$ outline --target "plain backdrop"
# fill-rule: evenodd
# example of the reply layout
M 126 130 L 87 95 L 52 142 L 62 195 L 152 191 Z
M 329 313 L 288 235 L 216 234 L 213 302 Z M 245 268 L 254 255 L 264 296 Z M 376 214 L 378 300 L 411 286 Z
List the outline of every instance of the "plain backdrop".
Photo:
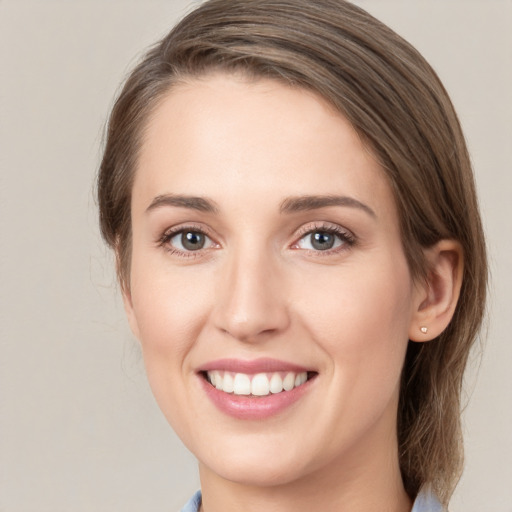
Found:
M 159 412 L 147 384 L 139 350 L 126 325 L 113 271 L 112 258 L 99 239 L 93 185 L 100 153 L 102 128 L 120 82 L 147 46 L 161 36 L 196 3 L 189 0 L 104 0 L 100 1 L 0 0 L 0 269 L 0 512 L 150 512 L 178 510 L 198 486 L 194 458 L 183 448 Z M 467 381 L 467 395 L 472 395 L 464 419 L 467 454 L 467 466 L 451 506 L 451 512 L 512 512 L 512 342 L 511 292 L 512 230 L 512 2 L 508 0 L 358 0 L 360 4 L 410 41 L 424 54 L 441 76 L 460 114 L 473 159 L 490 250 L 492 279 L 488 335 L 481 361 L 475 353 Z

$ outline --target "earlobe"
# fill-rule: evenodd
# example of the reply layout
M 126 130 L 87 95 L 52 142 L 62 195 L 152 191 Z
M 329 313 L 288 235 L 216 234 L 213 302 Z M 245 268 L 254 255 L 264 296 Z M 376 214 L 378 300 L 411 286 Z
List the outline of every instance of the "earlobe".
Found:
M 135 314 L 133 305 L 130 280 L 124 273 L 122 269 L 120 250 L 119 246 L 115 249 L 116 263 L 116 268 L 121 290 L 124 307 L 130 328 L 135 337 L 139 340 L 139 329 Z
M 418 342 L 430 341 L 438 336 L 446 329 L 452 318 L 459 298 L 463 275 L 463 252 L 460 243 L 454 240 L 442 240 L 425 251 L 428 268 L 425 280 L 416 284 L 414 299 L 412 320 L 409 331 L 409 339 Z
M 138 323 L 135 314 L 130 289 L 127 289 L 125 284 L 122 287 L 122 295 L 123 299 L 124 307 L 130 328 L 134 336 L 140 341 Z

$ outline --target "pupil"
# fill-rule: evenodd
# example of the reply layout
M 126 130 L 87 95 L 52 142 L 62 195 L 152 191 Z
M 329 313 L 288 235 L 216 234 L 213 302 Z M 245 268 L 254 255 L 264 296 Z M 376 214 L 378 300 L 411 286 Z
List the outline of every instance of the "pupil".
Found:
M 186 232 L 182 234 L 182 244 L 185 249 L 193 251 L 203 248 L 205 242 L 205 238 L 202 233 L 194 232 Z
M 317 232 L 311 235 L 311 241 L 312 245 L 315 249 L 322 250 L 327 250 L 333 247 L 334 243 L 334 238 L 333 234 L 326 232 Z

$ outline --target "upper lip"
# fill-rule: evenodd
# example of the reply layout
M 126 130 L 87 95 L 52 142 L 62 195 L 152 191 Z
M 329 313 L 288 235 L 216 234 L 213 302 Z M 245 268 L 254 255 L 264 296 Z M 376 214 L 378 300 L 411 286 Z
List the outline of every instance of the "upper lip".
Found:
M 245 360 L 229 358 L 224 359 L 218 359 L 207 363 L 201 366 L 198 370 L 200 372 L 207 372 L 216 370 L 250 374 L 278 372 L 281 371 L 297 372 L 298 373 L 312 370 L 300 365 L 271 358 L 260 358 L 252 360 Z

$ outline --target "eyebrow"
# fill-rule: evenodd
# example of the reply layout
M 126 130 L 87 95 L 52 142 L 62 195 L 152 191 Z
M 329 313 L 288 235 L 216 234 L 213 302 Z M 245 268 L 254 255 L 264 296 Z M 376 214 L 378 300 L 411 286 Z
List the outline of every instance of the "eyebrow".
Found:
M 283 200 L 280 206 L 280 213 L 291 213 L 312 210 L 333 206 L 351 207 L 361 209 L 372 217 L 376 218 L 375 212 L 367 205 L 349 196 L 329 195 L 307 195 L 287 198 Z M 169 194 L 163 194 L 155 197 L 146 210 L 146 212 L 166 206 L 186 208 L 208 213 L 218 213 L 219 209 L 216 203 L 212 200 L 204 197 Z
M 209 199 L 202 197 L 181 195 L 169 194 L 156 196 L 146 210 L 146 212 L 166 206 L 186 208 L 203 212 L 212 213 L 218 213 L 219 209 L 215 202 Z
M 362 210 L 374 218 L 377 217 L 374 211 L 367 205 L 354 198 L 348 196 L 330 195 L 323 196 L 313 195 L 311 196 L 305 196 L 291 197 L 286 199 L 281 203 L 280 210 L 281 213 L 291 213 L 318 209 L 333 206 L 338 206 L 356 208 Z

